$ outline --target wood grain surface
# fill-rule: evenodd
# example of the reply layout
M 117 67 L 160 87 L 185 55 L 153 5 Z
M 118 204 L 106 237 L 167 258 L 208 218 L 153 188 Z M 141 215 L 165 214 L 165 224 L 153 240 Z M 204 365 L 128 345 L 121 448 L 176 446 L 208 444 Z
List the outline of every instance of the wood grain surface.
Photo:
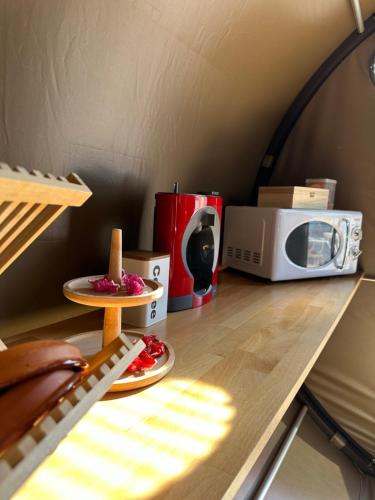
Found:
M 323 209 L 328 209 L 329 189 L 295 186 L 267 186 L 265 187 L 260 187 L 258 197 L 258 206 L 263 207 L 290 208 Z
M 61 176 L 57 177 L 49 173 L 44 173 L 37 171 L 30 171 L 20 166 L 12 167 L 0 161 L 0 171 L 1 185 L 0 202 L 35 203 L 43 203 L 51 205 L 80 206 L 91 196 L 91 192 L 77 174 L 71 173 L 65 178 Z
M 103 499 L 112 498 L 214 499 L 219 498 L 232 499 L 278 424 L 332 333 L 359 284 L 361 275 L 279 283 L 273 284 L 230 271 L 222 271 L 216 299 L 201 308 L 170 314 L 167 320 L 143 330 L 155 333 L 168 340 L 175 349 L 176 361 L 174 368 L 166 378 L 145 390 L 126 395 L 114 394 L 95 404 L 57 449 L 23 486 L 14 498 L 47 498 L 60 499 L 72 497 Z
M 82 277 L 68 281 L 63 286 L 63 293 L 68 299 L 79 304 L 98 307 L 114 308 L 123 307 L 132 307 L 147 304 L 159 299 L 163 293 L 163 285 L 155 280 L 144 279 L 145 287 L 142 295 L 129 295 L 123 289 L 116 293 L 96 292 L 89 283 L 89 280 L 95 280 L 103 277 L 103 275 Z
M 67 177 L 56 177 L 51 174 L 44 174 L 37 170 L 29 171 L 19 166 L 12 167 L 0 161 L 0 274 L 4 272 L 23 251 L 69 206 L 81 206 L 92 194 L 90 190 L 74 172 Z

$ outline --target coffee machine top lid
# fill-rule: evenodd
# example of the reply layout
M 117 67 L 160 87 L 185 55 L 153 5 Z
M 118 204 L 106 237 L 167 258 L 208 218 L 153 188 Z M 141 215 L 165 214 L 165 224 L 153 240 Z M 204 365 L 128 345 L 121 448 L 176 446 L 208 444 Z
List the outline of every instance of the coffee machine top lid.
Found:
M 181 193 L 180 190 L 179 183 L 180 182 L 176 181 L 173 186 L 173 191 L 171 192 L 159 192 L 155 194 L 155 198 L 159 195 L 172 195 L 193 196 L 197 197 L 198 196 L 203 196 L 208 197 L 206 196 L 220 197 L 220 193 L 217 191 L 200 191 L 196 193 Z
M 211 196 L 220 196 L 220 193 L 217 191 L 202 191 L 201 193 L 201 191 L 197 193 L 198 195 Z
M 159 196 L 166 196 L 176 197 L 183 196 L 204 197 L 216 197 L 221 198 L 220 193 L 217 191 L 202 191 L 195 193 L 181 193 L 179 190 L 179 185 L 177 181 L 174 185 L 174 188 L 173 192 L 157 192 L 155 195 L 155 199 Z

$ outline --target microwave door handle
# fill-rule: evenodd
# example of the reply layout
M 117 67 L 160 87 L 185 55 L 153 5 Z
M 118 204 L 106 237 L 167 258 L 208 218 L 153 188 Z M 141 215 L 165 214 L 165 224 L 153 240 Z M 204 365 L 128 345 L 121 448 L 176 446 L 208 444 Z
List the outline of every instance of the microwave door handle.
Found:
M 337 264 L 337 260 L 335 258 L 335 264 L 337 269 L 342 270 L 345 266 L 347 258 L 349 240 L 350 232 L 350 223 L 349 219 L 345 218 L 344 218 L 339 222 L 345 222 L 346 228 L 345 243 L 344 256 L 343 254 L 342 264 L 340 265 Z

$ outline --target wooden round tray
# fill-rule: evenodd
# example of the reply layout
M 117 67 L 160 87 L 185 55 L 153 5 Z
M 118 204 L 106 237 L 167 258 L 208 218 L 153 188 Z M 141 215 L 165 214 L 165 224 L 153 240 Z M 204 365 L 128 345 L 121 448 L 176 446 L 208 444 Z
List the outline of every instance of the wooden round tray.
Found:
M 128 391 L 145 387 L 154 383 L 163 378 L 173 367 L 175 360 L 175 353 L 173 347 L 167 342 L 163 341 L 166 347 L 166 351 L 157 361 L 156 365 L 142 374 L 134 374 L 125 372 L 110 388 L 108 392 L 113 392 Z M 75 335 L 67 338 L 65 340 L 79 347 L 83 356 L 89 358 L 102 349 L 102 344 L 103 332 L 100 330 Z M 124 332 L 130 340 L 137 340 L 143 338 L 143 333 L 132 330 Z
M 88 281 L 103 278 L 103 274 L 96 276 L 91 276 L 74 279 L 67 282 L 63 285 L 63 294 L 70 300 L 84 305 L 100 307 L 133 307 L 147 304 L 159 299 L 163 293 L 163 285 L 156 281 L 148 279 L 143 280 L 146 286 L 143 294 L 139 295 L 129 295 L 124 291 L 120 291 L 116 293 L 98 292 L 94 291 Z

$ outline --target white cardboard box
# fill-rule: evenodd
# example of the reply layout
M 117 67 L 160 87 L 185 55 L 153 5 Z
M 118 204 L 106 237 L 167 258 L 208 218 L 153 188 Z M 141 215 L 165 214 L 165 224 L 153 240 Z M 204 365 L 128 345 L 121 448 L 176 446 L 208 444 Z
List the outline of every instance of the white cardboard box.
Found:
M 160 321 L 164 320 L 167 316 L 168 294 L 170 255 L 161 253 L 148 251 L 130 251 L 123 254 L 123 268 L 128 273 L 136 274 L 142 277 L 159 281 L 164 287 L 163 295 L 159 300 L 147 305 L 130 308 L 123 308 L 122 313 L 122 321 L 129 324 L 140 327 L 147 327 Z

